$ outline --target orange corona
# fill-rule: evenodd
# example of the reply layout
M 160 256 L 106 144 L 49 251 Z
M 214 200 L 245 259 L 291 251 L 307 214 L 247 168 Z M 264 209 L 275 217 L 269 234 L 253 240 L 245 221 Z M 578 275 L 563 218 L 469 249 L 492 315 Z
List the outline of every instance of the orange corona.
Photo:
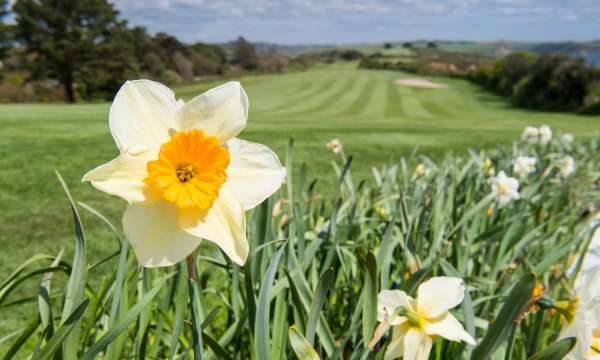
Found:
M 161 145 L 158 159 L 147 163 L 148 174 L 145 180 L 147 184 L 160 193 L 164 199 L 183 209 L 194 208 L 203 210 L 209 208 L 218 196 L 219 190 L 227 178 L 226 169 L 229 164 L 230 159 L 228 150 L 220 144 L 219 140 L 213 136 L 207 136 L 200 130 L 177 133 L 167 142 Z

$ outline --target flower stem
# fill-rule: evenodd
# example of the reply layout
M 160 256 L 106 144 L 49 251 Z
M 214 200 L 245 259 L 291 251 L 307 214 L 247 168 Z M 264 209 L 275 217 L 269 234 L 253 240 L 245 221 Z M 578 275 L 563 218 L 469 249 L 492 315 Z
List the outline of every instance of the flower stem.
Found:
M 195 257 L 193 253 L 186 258 L 188 274 L 190 305 L 192 317 L 192 332 L 193 338 L 194 360 L 202 360 L 202 334 L 201 323 L 202 325 L 201 316 L 201 302 L 200 295 L 201 297 L 200 287 L 197 279 L 197 275 Z

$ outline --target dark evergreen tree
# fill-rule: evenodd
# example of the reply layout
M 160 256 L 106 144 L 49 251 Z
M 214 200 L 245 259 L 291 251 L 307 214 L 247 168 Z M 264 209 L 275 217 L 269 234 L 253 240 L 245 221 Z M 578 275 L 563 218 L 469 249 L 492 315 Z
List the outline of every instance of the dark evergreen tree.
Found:
M 135 63 L 130 51 L 131 39 L 126 33 L 125 22 L 118 19 L 118 11 L 106 0 L 17 0 L 13 7 L 16 17 L 16 25 L 15 29 L 16 39 L 24 44 L 27 52 L 36 54 L 34 74 L 55 77 L 60 81 L 64 88 L 66 98 L 70 102 L 75 102 L 75 84 L 78 80 L 85 83 L 87 95 L 95 88 L 105 88 L 123 80 L 120 76 L 129 69 L 135 68 Z
M 232 63 L 241 67 L 246 70 L 256 70 L 258 67 L 258 57 L 255 48 L 248 42 L 244 38 L 240 36 L 237 40 L 234 47 L 233 54 Z
M 12 37 L 12 31 L 11 26 L 3 22 L 4 21 L 9 12 L 8 7 L 8 0 L 0 0 L 0 59 L 4 58 L 6 51 L 11 47 Z

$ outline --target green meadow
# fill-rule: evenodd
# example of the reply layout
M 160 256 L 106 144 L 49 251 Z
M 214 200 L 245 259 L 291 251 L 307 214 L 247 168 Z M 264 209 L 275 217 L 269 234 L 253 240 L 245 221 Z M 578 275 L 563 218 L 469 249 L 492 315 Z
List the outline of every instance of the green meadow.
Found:
M 512 108 L 505 99 L 492 95 L 463 80 L 444 78 L 430 79 L 448 85 L 447 89 L 425 89 L 397 86 L 393 80 L 412 75 L 389 71 L 358 70 L 355 63 L 318 66 L 305 72 L 245 77 L 241 80 L 250 98 L 250 116 L 248 126 L 240 137 L 265 144 L 275 150 L 283 162 L 290 137 L 294 137 L 294 164 L 308 163 L 308 179 L 318 178 L 318 187 L 323 194 L 336 177 L 330 165 L 336 156 L 326 149 L 325 143 L 333 138 L 340 138 L 346 155 L 353 155 L 353 176 L 359 179 L 369 177 L 373 166 L 379 166 L 409 155 L 417 147 L 418 153 L 439 159 L 449 152 L 459 154 L 469 148 L 482 149 L 498 143 L 509 143 L 519 136 L 524 126 L 547 124 L 556 132 L 569 132 L 580 138 L 590 137 L 600 131 L 600 118 L 569 114 L 535 112 Z M 118 153 L 108 130 L 108 103 L 70 105 L 60 104 L 22 104 L 0 105 L 0 211 L 0 240 L 1 248 L 0 278 L 5 278 L 15 267 L 37 253 L 55 254 L 63 247 L 69 260 L 73 244 L 72 225 L 67 200 L 54 174 L 57 169 L 66 180 L 75 198 L 92 206 L 118 224 L 125 203 L 95 190 L 89 185 L 80 182 L 81 176 L 88 170 L 113 158 Z M 84 223 L 89 246 L 90 264 L 118 250 L 117 243 L 114 238 L 97 219 L 84 213 Z M 10 316 L 0 316 L 0 335 L 20 327 L 28 307 L 20 306 L 12 308 Z M 199 82 L 176 90 L 179 97 L 188 99 L 223 81 Z M 33 280 L 30 288 L 37 286 Z

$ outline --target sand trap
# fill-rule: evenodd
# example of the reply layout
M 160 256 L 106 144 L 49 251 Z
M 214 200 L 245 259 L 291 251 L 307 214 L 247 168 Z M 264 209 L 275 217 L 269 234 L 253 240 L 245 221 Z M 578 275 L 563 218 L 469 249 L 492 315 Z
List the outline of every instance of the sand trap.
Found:
M 438 83 L 428 80 L 424 79 L 412 78 L 405 78 L 401 79 L 394 80 L 394 84 L 404 86 L 416 87 L 420 88 L 439 89 L 443 89 L 448 88 L 448 85 L 442 83 Z

